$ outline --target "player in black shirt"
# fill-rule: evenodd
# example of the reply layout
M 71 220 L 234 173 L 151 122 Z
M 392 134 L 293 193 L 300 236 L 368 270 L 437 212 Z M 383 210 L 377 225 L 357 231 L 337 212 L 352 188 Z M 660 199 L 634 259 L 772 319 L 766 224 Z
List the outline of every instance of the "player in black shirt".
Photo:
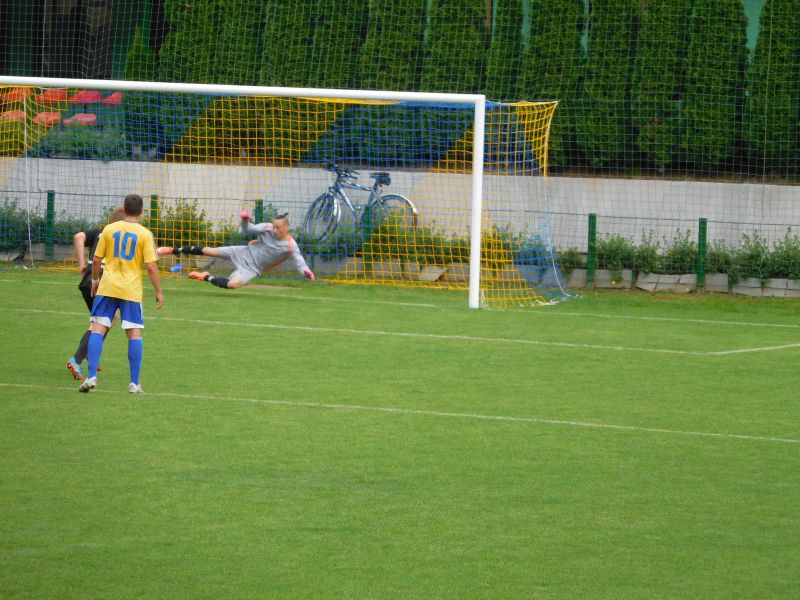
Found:
M 94 299 L 91 294 L 91 265 L 102 228 L 94 228 L 80 231 L 73 236 L 73 244 L 76 258 L 81 277 L 78 287 L 90 313 Z M 66 367 L 72 374 L 75 380 L 83 380 L 81 364 L 88 354 L 88 342 L 91 331 L 87 329 L 82 336 L 75 354 L 68 360 Z M 109 222 L 114 222 L 124 218 L 124 211 L 120 205 L 113 212 Z M 89 256 L 87 262 L 86 248 L 89 248 Z

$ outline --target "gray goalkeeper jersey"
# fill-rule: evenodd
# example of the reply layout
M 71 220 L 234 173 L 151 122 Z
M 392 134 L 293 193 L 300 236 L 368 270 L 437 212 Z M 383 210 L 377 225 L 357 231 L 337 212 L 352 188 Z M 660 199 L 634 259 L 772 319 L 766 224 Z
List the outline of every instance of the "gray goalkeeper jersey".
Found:
M 257 233 L 258 239 L 245 246 L 220 247 L 232 261 L 238 271 L 249 271 L 248 275 L 256 276 L 264 271 L 268 271 L 285 261 L 301 274 L 309 268 L 302 255 L 296 242 L 289 236 L 282 240 L 277 240 L 272 233 L 272 223 L 251 224 L 248 220 L 242 220 L 242 229 L 247 233 Z M 251 279 L 246 275 L 244 279 Z

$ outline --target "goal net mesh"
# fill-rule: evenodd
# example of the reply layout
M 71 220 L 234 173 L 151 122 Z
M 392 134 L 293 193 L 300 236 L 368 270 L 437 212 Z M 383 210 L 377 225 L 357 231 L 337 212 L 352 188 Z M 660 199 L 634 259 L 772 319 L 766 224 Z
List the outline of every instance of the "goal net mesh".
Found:
M 65 265 L 73 260 L 69 245 L 76 230 L 102 225 L 115 205 L 128 193 L 140 193 L 148 202 L 143 222 L 153 231 L 158 245 L 241 245 L 251 241 L 239 230 L 239 211 L 248 209 L 260 223 L 287 212 L 293 236 L 316 274 L 331 281 L 467 288 L 469 275 L 474 121 L 473 105 L 414 102 L 348 100 L 307 97 L 241 96 L 133 91 L 119 92 L 92 90 L 89 81 L 82 89 L 0 88 L 0 216 L 4 221 L 0 250 Z M 481 300 L 488 306 L 532 304 L 564 294 L 556 259 L 546 185 L 548 133 L 556 102 L 486 103 L 481 246 Z M 224 261 L 166 257 L 161 268 L 187 274 L 191 269 L 231 270 Z

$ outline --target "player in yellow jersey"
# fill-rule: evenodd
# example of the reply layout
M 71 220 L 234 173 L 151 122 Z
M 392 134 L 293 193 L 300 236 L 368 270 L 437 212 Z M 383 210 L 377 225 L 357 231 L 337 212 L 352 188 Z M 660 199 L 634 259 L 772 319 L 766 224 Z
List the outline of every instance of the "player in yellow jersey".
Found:
M 151 283 L 156 293 L 157 310 L 162 307 L 164 299 L 157 267 L 157 257 L 152 233 L 138 222 L 144 208 L 142 197 L 136 194 L 129 194 L 123 202 L 125 219 L 107 225 L 101 232 L 92 263 L 92 295 L 94 299 L 91 314 L 91 331 L 88 348 L 88 376 L 78 389 L 82 392 L 89 392 L 97 386 L 97 369 L 103 349 L 104 335 L 110 327 L 115 315 L 119 310 L 121 323 L 128 339 L 128 355 L 131 381 L 128 388 L 130 393 L 142 393 L 139 381 L 143 351 L 141 331 L 144 326 L 142 306 L 143 285 L 142 280 L 142 270 L 146 268 Z M 100 277 L 101 266 L 105 258 L 102 281 Z

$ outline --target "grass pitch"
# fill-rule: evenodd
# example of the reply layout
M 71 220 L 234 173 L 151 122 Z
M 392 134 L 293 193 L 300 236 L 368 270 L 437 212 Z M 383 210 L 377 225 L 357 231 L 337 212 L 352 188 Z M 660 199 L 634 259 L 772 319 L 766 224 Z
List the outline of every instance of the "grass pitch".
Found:
M 146 286 L 143 395 L 127 395 L 126 341 L 115 327 L 106 342 L 97 392 L 81 395 L 64 366 L 88 321 L 74 274 L 10 270 L 0 273 L 0 462 L 0 597 L 12 598 L 793 598 L 800 587 L 800 407 L 796 374 L 800 356 L 800 305 L 798 301 L 594 292 L 556 306 L 508 311 L 469 311 L 465 294 L 428 290 L 301 284 L 292 287 L 254 286 L 231 292 L 188 280 L 165 280 L 166 304 L 158 313 Z

